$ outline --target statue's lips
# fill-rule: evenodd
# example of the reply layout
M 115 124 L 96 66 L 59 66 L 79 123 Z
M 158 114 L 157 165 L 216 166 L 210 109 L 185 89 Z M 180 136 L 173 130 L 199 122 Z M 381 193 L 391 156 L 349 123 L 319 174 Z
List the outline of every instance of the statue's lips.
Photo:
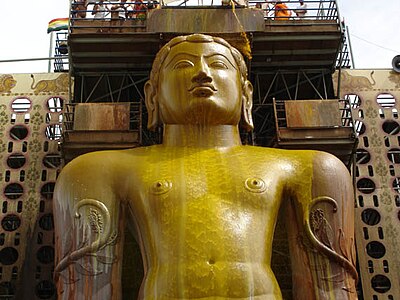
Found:
M 190 87 L 189 92 L 191 92 L 194 96 L 199 97 L 208 97 L 214 94 L 216 91 L 215 87 L 211 85 L 202 85 L 198 86 Z

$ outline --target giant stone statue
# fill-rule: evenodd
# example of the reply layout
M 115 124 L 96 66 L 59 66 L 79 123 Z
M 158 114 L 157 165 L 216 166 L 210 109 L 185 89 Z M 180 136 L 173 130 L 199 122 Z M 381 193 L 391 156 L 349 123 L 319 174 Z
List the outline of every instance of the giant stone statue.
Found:
M 252 85 L 247 79 L 247 69 L 241 54 L 222 39 L 199 34 L 174 38 L 160 50 L 155 60 L 149 81 L 144 85 L 149 118 L 149 128 L 156 128 L 160 123 L 164 124 L 163 144 L 126 150 L 95 152 L 78 157 L 63 169 L 56 186 L 54 207 L 56 231 L 56 276 L 59 299 L 121 299 L 121 273 L 125 227 L 131 227 L 140 246 L 143 259 L 144 276 L 138 299 L 283 299 L 278 283 L 271 269 L 271 257 L 274 229 L 280 208 L 285 209 L 285 213 L 293 273 L 293 299 L 356 299 L 355 283 L 357 279 L 354 260 L 353 194 L 351 181 L 348 171 L 340 161 L 330 154 L 314 151 L 292 151 L 241 145 L 238 126 L 240 119 L 246 128 L 252 128 Z

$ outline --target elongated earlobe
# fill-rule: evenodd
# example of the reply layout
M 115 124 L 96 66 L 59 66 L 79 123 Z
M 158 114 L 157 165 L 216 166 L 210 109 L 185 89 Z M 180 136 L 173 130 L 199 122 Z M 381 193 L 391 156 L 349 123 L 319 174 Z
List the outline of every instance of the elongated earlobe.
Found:
M 159 107 L 157 97 L 156 98 L 157 93 L 152 84 L 149 79 L 149 81 L 147 81 L 144 87 L 145 98 L 145 102 L 148 113 L 148 124 L 147 126 L 149 130 L 154 131 L 155 131 L 159 124 Z
M 250 81 L 246 80 L 243 90 L 242 101 L 242 125 L 247 131 L 251 131 L 254 127 L 252 117 L 252 113 L 251 113 L 253 101 L 252 102 L 253 89 L 252 85 Z

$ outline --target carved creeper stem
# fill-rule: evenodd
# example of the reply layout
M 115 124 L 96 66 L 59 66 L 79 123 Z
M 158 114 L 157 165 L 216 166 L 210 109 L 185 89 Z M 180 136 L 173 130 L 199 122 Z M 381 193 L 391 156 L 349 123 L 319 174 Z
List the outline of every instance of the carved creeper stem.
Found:
M 115 238 L 115 236 L 111 234 L 111 219 L 110 214 L 107 207 L 101 202 L 97 200 L 91 199 L 83 199 L 76 204 L 74 209 L 75 213 L 75 218 L 80 219 L 81 217 L 79 210 L 85 207 L 89 207 L 89 224 L 92 232 L 97 234 L 97 238 L 94 242 L 89 245 L 73 251 L 65 256 L 58 264 L 55 269 L 55 272 L 58 273 L 62 271 L 66 268 L 71 264 L 83 257 L 89 255 L 94 255 L 98 251 L 102 249 L 109 244 L 112 243 Z
M 304 219 L 305 221 L 304 228 L 311 243 L 316 249 L 326 256 L 329 260 L 333 260 L 349 272 L 356 282 L 358 281 L 358 274 L 356 269 L 354 265 L 345 257 L 339 254 L 332 249 L 327 246 L 323 243 L 315 236 L 314 232 L 311 227 L 310 221 L 311 213 L 312 208 L 317 204 L 323 202 L 327 202 L 333 206 L 333 212 L 336 213 L 337 209 L 337 202 L 333 198 L 326 196 L 321 196 L 313 199 L 309 204 L 304 212 Z

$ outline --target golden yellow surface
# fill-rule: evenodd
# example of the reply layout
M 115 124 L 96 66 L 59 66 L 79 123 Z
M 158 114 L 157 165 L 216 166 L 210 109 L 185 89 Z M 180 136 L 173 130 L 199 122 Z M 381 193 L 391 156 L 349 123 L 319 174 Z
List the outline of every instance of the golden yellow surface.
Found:
M 341 162 L 329 154 L 311 151 L 289 151 L 241 145 L 237 125 L 241 115 L 248 127 L 252 126 L 250 113 L 252 88 L 247 80 L 234 51 L 224 44 L 201 35 L 195 35 L 201 40 L 183 40 L 176 44 L 166 44 L 171 49 L 166 53 L 162 50 L 155 62 L 156 68 L 145 88 L 150 127 L 155 127 L 159 121 L 164 122 L 164 137 L 162 145 L 119 151 L 108 151 L 92 153 L 79 157 L 64 168 L 56 186 L 55 215 L 56 230 L 58 291 L 60 299 L 120 299 L 120 271 L 123 239 L 120 232 L 126 226 L 131 227 L 140 245 L 144 262 L 145 275 L 139 295 L 139 299 L 282 299 L 279 286 L 270 268 L 273 233 L 280 207 L 285 206 L 291 250 L 296 299 L 355 299 L 354 282 L 342 257 L 353 250 L 351 216 L 353 204 L 350 176 Z M 310 229 L 309 215 L 320 202 L 327 221 L 335 231 L 332 245 L 324 246 Z
M 206 148 L 153 146 L 134 150 L 94 153 L 80 157 L 67 166 L 60 180 L 68 183 L 58 192 L 61 197 L 73 189 L 75 199 L 93 198 L 105 203 L 111 212 L 117 211 L 121 206 L 129 210 L 131 220 L 136 223 L 143 251 L 147 272 L 142 290 L 142 297 L 146 299 L 197 298 L 201 297 L 244 298 L 259 296 L 263 299 L 281 299 L 279 288 L 270 269 L 270 262 L 273 231 L 278 211 L 283 199 L 293 199 L 299 202 L 299 206 L 305 207 L 311 198 L 313 159 L 334 159 L 325 154 L 302 151 L 288 151 L 247 146 L 235 146 L 227 148 Z M 116 228 L 119 221 L 117 217 L 112 222 Z M 62 211 L 69 209 L 65 206 Z

